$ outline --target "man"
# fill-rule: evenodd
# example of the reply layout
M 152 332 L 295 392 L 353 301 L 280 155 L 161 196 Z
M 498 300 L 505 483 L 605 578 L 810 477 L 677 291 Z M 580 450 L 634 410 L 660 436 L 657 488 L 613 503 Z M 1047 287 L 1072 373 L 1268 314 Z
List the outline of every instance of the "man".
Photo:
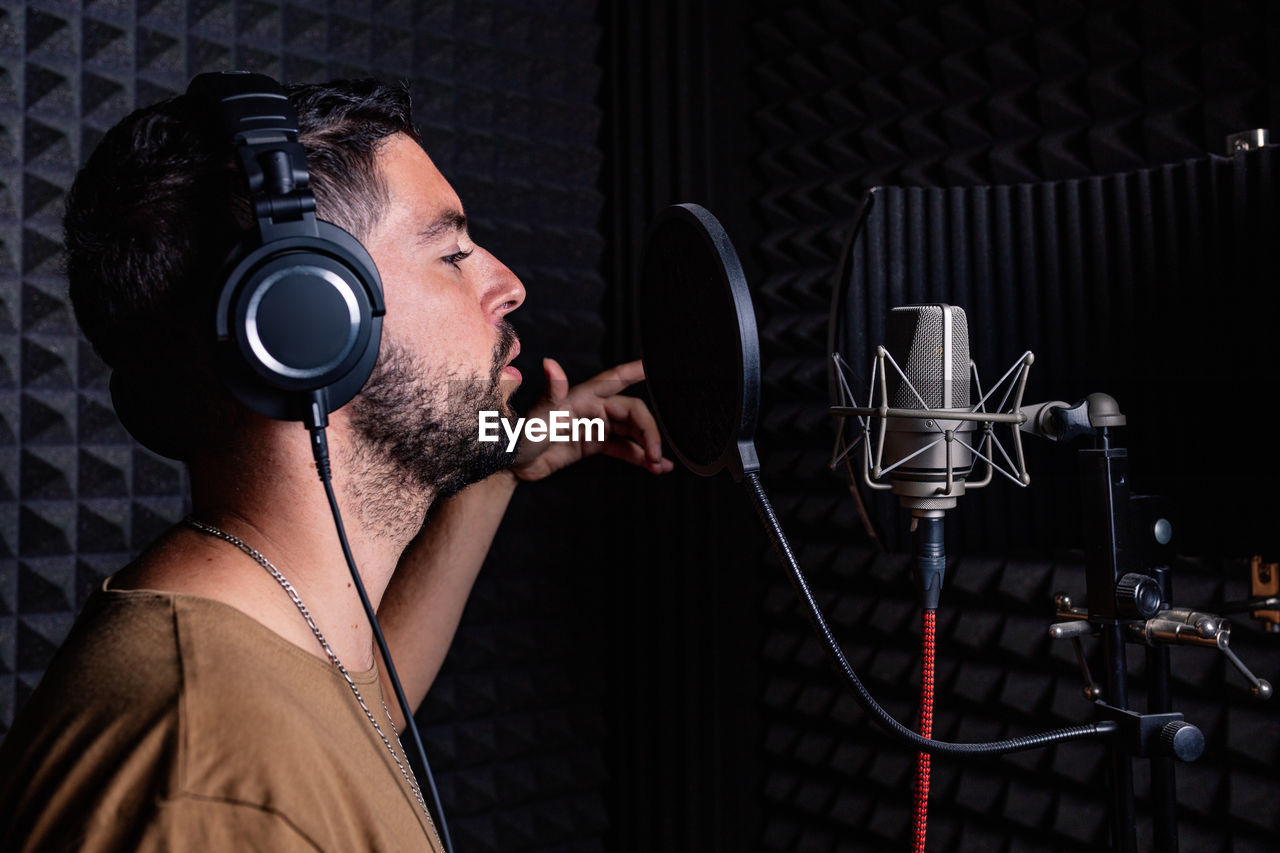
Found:
M 356 850 L 441 849 L 421 790 L 395 734 L 404 724 L 381 684 L 368 622 L 353 590 L 324 493 L 316 481 L 306 429 L 250 413 L 221 390 L 211 368 L 205 308 L 221 260 L 252 228 L 244 178 L 236 172 L 227 141 L 211 138 L 199 107 L 185 95 L 139 111 L 110 130 L 77 179 L 66 205 L 68 268 L 77 318 L 103 360 L 155 394 L 145 429 L 190 465 L 192 521 L 172 528 L 95 594 L 0 750 L 0 849 Z M 377 366 L 358 397 L 332 414 L 328 431 L 333 477 L 351 548 L 413 707 L 420 703 L 441 665 L 477 571 L 517 482 L 540 479 L 586 455 L 605 452 L 659 474 L 670 470 L 649 410 L 620 391 L 644 377 L 639 362 L 622 365 L 572 389 L 556 361 L 543 362 L 549 391 L 534 415 L 556 410 L 606 421 L 605 440 L 525 444 L 513 458 L 503 443 L 478 442 L 478 410 L 502 410 L 521 377 L 510 364 L 519 346 L 505 319 L 526 297 L 521 281 L 469 237 L 462 203 L 419 143 L 404 90 L 366 81 L 291 88 L 319 216 L 360 238 L 381 274 L 387 310 Z

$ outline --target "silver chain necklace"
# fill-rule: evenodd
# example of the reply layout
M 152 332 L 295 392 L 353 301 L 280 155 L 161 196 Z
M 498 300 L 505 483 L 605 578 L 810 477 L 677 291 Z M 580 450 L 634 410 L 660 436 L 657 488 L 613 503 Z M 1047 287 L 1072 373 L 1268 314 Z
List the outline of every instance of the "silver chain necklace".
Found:
M 356 684 L 319 629 L 309 611 L 292 585 L 274 565 L 262 554 L 239 538 L 216 527 L 188 517 L 186 523 L 201 532 L 232 544 L 264 568 L 283 588 L 299 611 L 331 662 L 340 672 L 347 682 L 360 706 L 392 757 L 422 810 L 433 833 L 438 834 L 420 789 L 408 765 L 408 757 L 401 742 L 393 720 L 384 700 L 382 704 L 390 726 L 405 756 L 403 762 L 363 698 Z

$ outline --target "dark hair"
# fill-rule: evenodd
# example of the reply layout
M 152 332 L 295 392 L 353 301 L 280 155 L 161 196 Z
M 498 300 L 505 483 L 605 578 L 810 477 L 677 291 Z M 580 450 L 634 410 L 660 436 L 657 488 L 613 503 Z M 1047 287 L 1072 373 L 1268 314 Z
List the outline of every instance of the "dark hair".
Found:
M 211 134 L 206 116 L 184 95 L 133 112 L 106 133 L 73 183 L 63 219 L 70 295 L 80 326 L 98 354 L 111 367 L 149 385 L 176 391 L 165 403 L 183 422 L 207 413 L 211 405 L 224 412 L 229 402 L 209 369 L 210 305 L 217 277 L 231 251 L 254 231 L 245 181 L 234 162 L 228 141 Z M 385 138 L 401 132 L 422 143 L 413 123 L 408 89 L 368 80 L 286 86 L 286 92 L 296 108 L 319 216 L 364 239 L 383 214 L 390 194 L 375 160 Z

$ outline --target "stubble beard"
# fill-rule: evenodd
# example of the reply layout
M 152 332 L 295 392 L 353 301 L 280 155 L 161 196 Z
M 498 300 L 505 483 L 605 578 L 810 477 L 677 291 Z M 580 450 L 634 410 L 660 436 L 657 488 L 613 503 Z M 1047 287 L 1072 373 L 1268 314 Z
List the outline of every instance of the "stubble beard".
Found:
M 489 376 L 465 377 L 456 372 L 434 371 L 394 341 L 384 338 L 377 364 L 368 382 L 352 402 L 352 422 L 358 438 L 358 464 L 351 481 L 353 496 L 365 523 L 396 534 L 413 536 L 422 523 L 431 501 L 447 497 L 513 463 L 516 452 L 508 452 L 504 442 L 479 442 L 478 413 L 483 410 L 499 411 L 504 418 L 512 414 L 499 379 L 517 337 L 509 325 L 503 323 Z

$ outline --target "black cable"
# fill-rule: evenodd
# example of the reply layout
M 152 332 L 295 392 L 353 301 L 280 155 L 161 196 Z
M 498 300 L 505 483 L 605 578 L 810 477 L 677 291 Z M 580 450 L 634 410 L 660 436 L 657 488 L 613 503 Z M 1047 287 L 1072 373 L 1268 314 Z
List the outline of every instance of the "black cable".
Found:
M 424 780 L 430 792 L 436 826 L 446 853 L 453 853 L 453 847 L 438 792 L 412 712 L 403 690 L 373 608 L 365 590 L 350 549 L 331 480 L 331 471 L 325 429 L 327 417 L 323 415 L 315 416 L 317 409 L 312 409 L 313 419 L 307 422 L 311 437 L 311 446 L 318 474 L 325 490 L 343 552 L 355 587 L 376 641 L 414 748 L 416 761 L 406 753 L 411 765 L 420 764 L 419 780 Z
M 759 474 L 749 473 L 747 480 L 756 508 L 770 535 L 773 545 L 789 570 L 792 582 L 808 610 L 814 628 L 821 635 L 829 653 L 854 691 L 856 700 L 891 734 L 916 749 L 934 754 L 967 756 L 982 755 L 998 755 L 1027 750 L 1068 741 L 1108 737 L 1119 729 L 1115 721 L 1105 721 L 1058 729 L 1031 735 L 982 743 L 954 743 L 925 738 L 902 725 L 877 703 L 850 665 L 826 621 L 807 583 L 759 479 Z

